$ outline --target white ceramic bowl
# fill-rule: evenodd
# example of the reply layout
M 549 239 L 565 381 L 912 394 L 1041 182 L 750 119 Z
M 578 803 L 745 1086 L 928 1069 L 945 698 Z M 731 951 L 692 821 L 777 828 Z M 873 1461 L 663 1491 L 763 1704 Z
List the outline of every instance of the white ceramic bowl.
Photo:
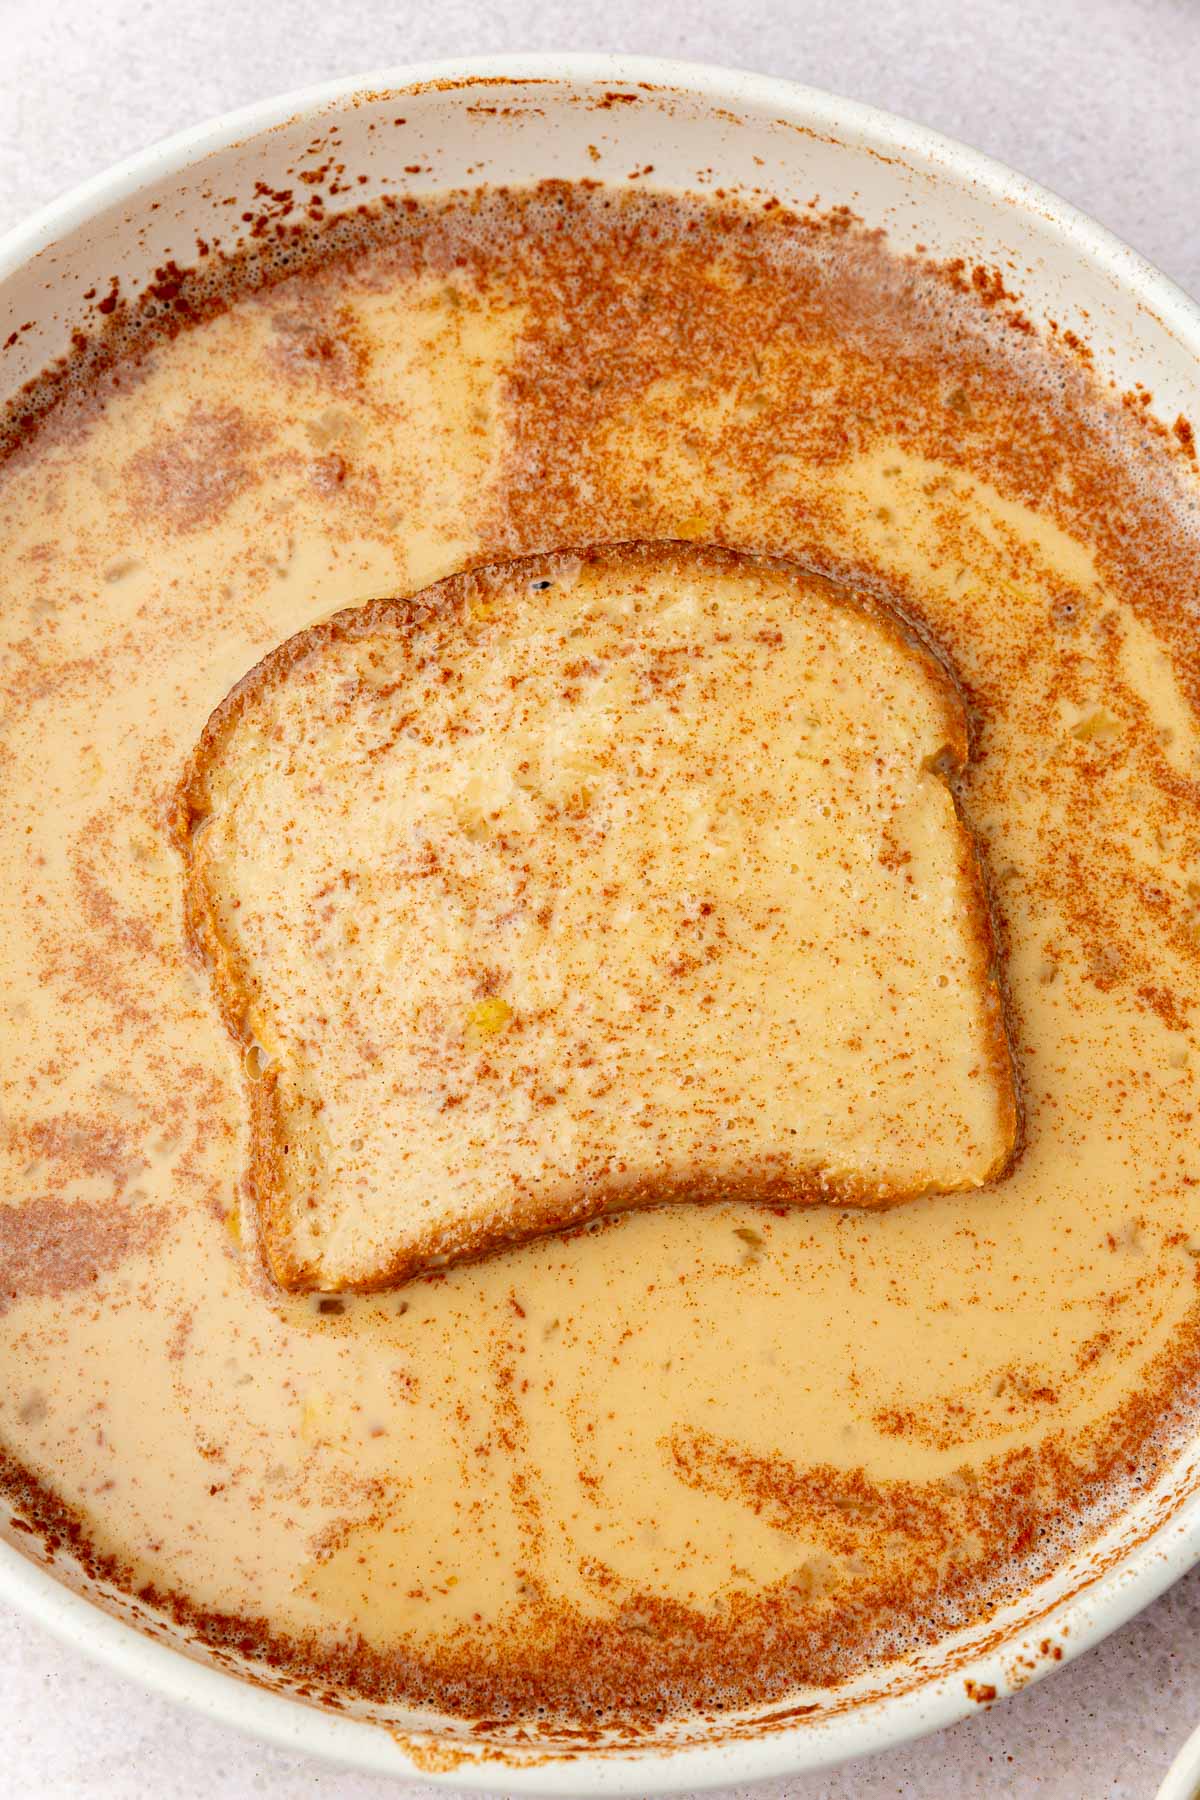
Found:
M 390 192 L 558 176 L 628 181 L 629 171 L 650 162 L 656 185 L 703 186 L 767 187 L 787 203 L 844 203 L 900 246 L 1001 265 L 1029 315 L 1076 328 L 1123 390 L 1143 381 L 1163 418 L 1200 417 L 1200 309 L 1130 250 L 1049 194 L 962 146 L 863 106 L 766 77 L 644 59 L 536 56 L 388 70 L 271 101 L 178 136 L 78 189 L 0 241 L 0 322 L 0 340 L 27 325 L 0 355 L 0 400 L 60 352 L 85 311 L 84 295 L 118 275 L 128 295 L 169 259 L 188 262 L 197 236 L 220 231 L 226 248 L 242 211 L 254 212 L 254 182 L 290 187 L 287 168 L 322 146 L 366 182 L 344 198 L 354 203 Z M 127 1602 L 34 1564 L 11 1531 L 0 1545 L 0 1596 L 119 1670 L 216 1718 L 289 1748 L 315 1752 L 366 1768 L 512 1792 L 641 1793 L 727 1785 L 831 1765 L 947 1724 L 1083 1650 L 1151 1600 L 1200 1556 L 1200 1496 L 1194 1491 L 1200 1445 L 1121 1524 L 1016 1606 L 901 1667 L 877 1671 L 788 1727 L 684 1728 L 639 1748 L 565 1756 L 542 1747 L 521 1758 L 454 1736 L 412 1737 L 415 1721 L 330 1714 L 225 1672 L 145 1618 Z
M 1158 1792 L 1157 1800 L 1196 1800 L 1200 1793 L 1200 1726 L 1188 1738 L 1176 1756 Z

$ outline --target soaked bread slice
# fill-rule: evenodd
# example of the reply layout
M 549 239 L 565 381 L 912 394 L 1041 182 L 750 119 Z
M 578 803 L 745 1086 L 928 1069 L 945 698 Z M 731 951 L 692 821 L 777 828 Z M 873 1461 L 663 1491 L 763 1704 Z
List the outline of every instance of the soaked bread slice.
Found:
M 680 544 L 641 544 L 539 556 L 452 578 L 413 597 L 373 601 L 297 635 L 255 667 L 211 717 L 177 794 L 173 827 L 185 862 L 188 923 L 210 967 L 223 1022 L 245 1051 L 252 1126 L 252 1180 L 269 1267 L 286 1289 L 370 1289 L 613 1209 L 712 1197 L 876 1205 L 983 1185 L 1006 1167 L 1017 1131 L 1014 1087 L 975 848 L 946 781 L 968 754 L 963 705 L 941 664 L 877 603 L 784 562 Z

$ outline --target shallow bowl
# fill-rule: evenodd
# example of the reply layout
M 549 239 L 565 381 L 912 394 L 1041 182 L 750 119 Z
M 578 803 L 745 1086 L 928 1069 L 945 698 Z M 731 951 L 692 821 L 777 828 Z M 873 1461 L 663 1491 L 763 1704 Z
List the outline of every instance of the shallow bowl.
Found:
M 298 170 L 326 172 L 304 194 L 323 193 L 328 213 L 383 196 L 490 182 L 528 183 L 547 176 L 774 195 L 786 204 L 845 205 L 899 248 L 999 267 L 1028 317 L 1086 337 L 1099 373 L 1125 391 L 1143 383 L 1163 419 L 1200 418 L 1200 308 L 1110 234 L 1034 184 L 958 144 L 870 108 L 759 75 L 646 59 L 534 56 L 384 70 L 267 102 L 179 135 L 75 190 L 0 241 L 0 403 L 64 349 L 117 277 L 124 296 L 136 295 L 167 265 L 193 262 L 199 237 L 233 249 L 263 215 L 265 191 L 293 188 Z M 1110 1531 L 1010 1608 L 900 1664 L 875 1670 L 836 1694 L 797 1694 L 797 1709 L 673 1727 L 637 1747 L 615 1742 L 573 1752 L 536 1740 L 523 1747 L 482 1742 L 460 1726 L 359 1708 L 323 1711 L 186 1642 L 124 1597 L 89 1584 L 60 1554 L 52 1570 L 32 1556 L 29 1537 L 0 1520 L 0 1597 L 118 1670 L 216 1719 L 279 1745 L 378 1771 L 519 1793 L 664 1793 L 782 1776 L 890 1747 L 999 1699 L 1088 1647 L 1156 1596 L 1200 1557 L 1199 1444 Z

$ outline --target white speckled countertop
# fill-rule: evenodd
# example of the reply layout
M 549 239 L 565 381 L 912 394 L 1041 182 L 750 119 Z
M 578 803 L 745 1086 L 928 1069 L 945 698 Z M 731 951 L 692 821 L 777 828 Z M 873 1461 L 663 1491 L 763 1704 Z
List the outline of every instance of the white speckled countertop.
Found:
M 324 78 L 403 61 L 524 49 L 616 49 L 756 67 L 878 104 L 958 136 L 1044 182 L 1114 229 L 1195 295 L 1200 294 L 1200 0 L 729 0 L 700 7 L 683 0 L 611 0 L 603 10 L 580 0 L 442 0 L 432 9 L 394 0 L 0 0 L 0 231 L 77 181 L 171 131 L 237 105 Z M 1151 1800 L 1177 1747 L 1200 1717 L 1200 1570 L 1098 1649 L 1017 1698 L 916 1746 L 777 1788 L 795 1800 L 982 1800 L 1014 1795 L 1059 1800 Z M 22 1619 L 0 1611 L 0 1793 L 113 1800 L 150 1795 L 168 1800 L 337 1795 L 339 1800 L 433 1792 L 351 1774 L 258 1746 L 183 1712 L 94 1666 Z

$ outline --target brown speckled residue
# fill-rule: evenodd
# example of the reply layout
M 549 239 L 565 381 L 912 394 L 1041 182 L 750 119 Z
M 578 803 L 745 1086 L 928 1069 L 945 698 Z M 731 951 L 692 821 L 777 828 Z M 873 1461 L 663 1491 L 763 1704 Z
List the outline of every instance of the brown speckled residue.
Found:
M 39 1201 L 0 1206 L 0 1308 L 13 1301 L 33 1297 L 60 1298 L 76 1290 L 85 1289 L 132 1254 L 145 1255 L 152 1251 L 166 1223 L 161 1213 L 118 1201 L 88 1202 L 45 1198 Z
M 197 403 L 180 419 L 160 428 L 150 444 L 133 455 L 123 472 L 131 511 L 136 520 L 157 519 L 174 532 L 189 532 L 213 525 L 256 478 L 250 457 L 263 443 L 262 430 L 252 427 L 239 409 L 228 405 L 209 409 Z

